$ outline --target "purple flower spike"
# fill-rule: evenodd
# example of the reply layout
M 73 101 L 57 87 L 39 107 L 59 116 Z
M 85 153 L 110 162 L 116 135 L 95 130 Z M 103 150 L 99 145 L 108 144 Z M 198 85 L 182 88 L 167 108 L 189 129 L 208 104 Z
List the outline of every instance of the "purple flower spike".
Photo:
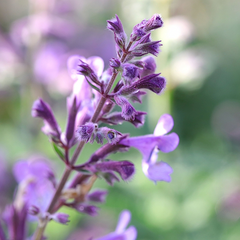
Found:
M 143 171 L 148 178 L 154 182 L 159 181 L 165 181 L 169 182 L 171 180 L 169 175 L 173 172 L 170 166 L 163 162 L 157 162 L 157 154 L 159 150 L 163 152 L 168 152 L 173 151 L 177 147 L 179 142 L 179 138 L 177 134 L 173 133 L 167 134 L 172 128 L 174 123 L 172 117 L 168 114 L 163 114 L 160 118 L 156 127 L 153 135 L 147 135 L 138 137 L 126 138 L 120 141 L 120 143 L 128 146 L 136 148 L 142 153 L 143 159 L 142 168 L 143 166 Z
M 118 106 L 119 105 L 122 109 L 122 114 L 121 114 L 124 119 L 128 121 L 131 120 L 132 122 L 135 118 L 135 114 L 136 116 L 137 112 L 134 108 L 125 97 L 119 95 L 115 95 L 114 98 Z
M 32 110 L 32 117 L 38 117 L 43 119 L 45 124 L 42 130 L 45 134 L 58 139 L 60 138 L 61 131 L 59 126 L 58 126 L 57 122 L 49 105 L 42 100 L 43 99 L 38 99 L 33 103 Z
M 87 195 L 87 199 L 90 201 L 102 203 L 105 202 L 106 196 L 108 192 L 109 191 L 103 190 L 95 190 L 95 191 Z
M 127 226 L 129 224 L 131 217 L 131 213 L 127 210 L 123 210 L 125 211 L 122 211 L 119 217 L 119 220 L 115 231 L 103 237 L 95 239 L 98 240 L 136 240 L 137 236 L 137 231 L 135 227 L 134 226 L 130 226 L 128 229 Z
M 52 215 L 51 214 L 50 218 L 55 221 L 62 224 L 67 224 L 69 221 L 69 215 L 64 213 L 57 213 Z

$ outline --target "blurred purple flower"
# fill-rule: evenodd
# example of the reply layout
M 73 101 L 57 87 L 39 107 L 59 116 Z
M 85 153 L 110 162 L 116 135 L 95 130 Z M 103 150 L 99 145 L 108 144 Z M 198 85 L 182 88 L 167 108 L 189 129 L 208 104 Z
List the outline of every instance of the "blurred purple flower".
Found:
M 27 203 L 29 207 L 32 205 L 36 206 L 43 214 L 46 210 L 54 192 L 56 183 L 55 182 L 55 177 L 53 172 L 49 164 L 45 159 L 39 157 L 35 157 L 29 160 L 23 160 L 19 161 L 14 165 L 13 172 L 16 179 L 19 184 L 19 188 L 23 189 L 18 193 L 23 195 L 20 197 Z
M 135 240 L 137 237 L 137 231 L 135 227 L 133 226 L 131 226 L 126 229 L 127 225 L 128 225 L 131 218 L 131 213 L 127 210 L 123 210 L 125 211 L 122 211 L 119 217 L 119 220 L 116 228 L 115 231 L 107 235 L 96 239 L 97 240 Z
M 171 167 L 165 162 L 157 162 L 157 152 L 160 151 L 167 153 L 173 151 L 177 147 L 179 142 L 179 138 L 177 134 L 173 133 L 167 134 L 172 128 L 174 124 L 172 117 L 168 114 L 163 114 L 160 118 L 156 127 L 154 131 L 154 134 L 150 135 L 135 137 L 126 138 L 120 141 L 120 144 L 124 144 L 124 145 L 136 148 L 142 153 L 143 158 L 142 165 L 143 171 L 148 178 L 154 182 L 159 181 L 163 181 L 170 182 L 171 180 L 170 175 L 172 171 Z

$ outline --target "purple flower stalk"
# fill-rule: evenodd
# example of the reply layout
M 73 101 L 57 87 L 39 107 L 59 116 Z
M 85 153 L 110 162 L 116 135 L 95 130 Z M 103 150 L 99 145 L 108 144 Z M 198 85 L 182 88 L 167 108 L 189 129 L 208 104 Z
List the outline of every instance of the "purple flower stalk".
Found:
M 156 94 L 161 94 L 166 87 L 166 79 L 156 72 L 156 62 L 152 56 L 145 56 L 149 54 L 156 56 L 160 53 L 161 40 L 151 41 L 151 31 L 161 27 L 163 22 L 159 14 L 155 14 L 148 20 L 144 20 L 135 26 L 128 42 L 123 26 L 118 16 L 107 22 L 107 28 L 113 32 L 116 48 L 116 57 L 109 60 L 110 67 L 104 71 L 104 61 L 99 57 L 91 57 L 87 59 L 77 55 L 70 57 L 68 61 L 68 71 L 74 83 L 72 93 L 67 99 L 67 123 L 65 131 L 61 132 L 50 106 L 41 99 L 34 102 L 32 110 L 33 117 L 39 117 L 43 119 L 45 124 L 43 130 L 45 134 L 49 135 L 53 143 L 54 150 L 66 165 L 65 173 L 57 185 L 52 169 L 47 164 L 40 161 L 31 162 L 27 161 L 20 162 L 15 166 L 14 171 L 16 178 L 23 190 L 20 195 L 21 202 L 27 203 L 32 217 L 39 220 L 39 226 L 34 236 L 33 240 L 41 240 L 47 221 L 52 220 L 64 224 L 68 223 L 69 215 L 57 211 L 63 206 L 72 208 L 79 212 L 93 216 L 98 214 L 99 207 L 91 204 L 104 203 L 107 192 L 103 190 L 90 191 L 98 178 L 103 179 L 112 186 L 116 182 L 121 180 L 126 181 L 132 178 L 135 173 L 135 164 L 127 160 L 114 161 L 106 158 L 110 153 L 126 151 L 131 147 L 137 148 L 142 153 L 142 168 L 145 175 L 154 182 L 161 181 L 170 182 L 173 170 L 168 164 L 162 161 L 157 161 L 158 152 L 171 152 L 178 146 L 179 140 L 177 133 L 169 133 L 173 126 L 173 119 L 169 114 L 165 114 L 160 118 L 153 134 L 143 136 L 133 137 L 101 124 L 117 125 L 127 121 L 135 127 L 141 127 L 144 123 L 147 113 L 135 109 L 134 102 L 142 103 L 146 88 Z M 126 228 L 130 220 L 130 212 L 124 211 L 120 216 L 118 226 L 114 232 L 97 240 L 113 240 L 122 239 L 135 240 L 137 235 L 136 229 L 132 227 Z M 75 164 L 85 144 L 95 142 L 103 145 L 80 165 Z M 76 175 L 73 181 L 67 184 L 68 178 L 73 170 Z M 74 152 L 70 155 L 71 148 L 76 144 Z M 121 106 L 121 113 L 116 110 L 117 106 Z

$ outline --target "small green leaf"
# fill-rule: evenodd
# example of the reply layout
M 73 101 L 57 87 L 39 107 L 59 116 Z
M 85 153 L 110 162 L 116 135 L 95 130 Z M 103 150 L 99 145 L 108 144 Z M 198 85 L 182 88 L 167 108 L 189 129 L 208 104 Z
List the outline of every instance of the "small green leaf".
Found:
M 61 159 L 65 162 L 65 158 L 63 153 L 53 141 L 52 144 L 55 151 L 60 158 Z
M 85 78 L 91 87 L 93 88 L 100 93 L 100 90 L 95 86 L 89 82 L 87 78 Z

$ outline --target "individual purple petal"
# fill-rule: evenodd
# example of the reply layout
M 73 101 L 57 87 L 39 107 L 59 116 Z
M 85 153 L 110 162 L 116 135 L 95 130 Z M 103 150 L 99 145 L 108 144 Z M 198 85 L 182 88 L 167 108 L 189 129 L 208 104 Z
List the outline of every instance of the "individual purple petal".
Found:
M 143 171 L 147 177 L 151 180 L 155 182 L 160 181 L 170 182 L 171 181 L 171 177 L 170 175 L 173 171 L 171 167 L 166 163 L 162 161 L 154 163 L 155 164 L 150 164 L 144 161 L 143 161 L 142 165 Z
M 159 137 L 155 137 L 154 135 L 146 135 L 144 136 L 127 138 L 120 141 L 119 143 L 127 146 L 136 148 L 142 153 L 143 159 L 143 160 L 147 161 L 152 152 L 156 145 L 157 146 L 159 141 Z
M 155 128 L 154 133 L 155 136 L 161 136 L 171 131 L 173 127 L 174 123 L 172 116 L 168 114 L 163 114 L 160 118 Z
M 115 231 L 116 233 L 120 233 L 124 232 L 124 231 L 129 223 L 131 219 L 131 212 L 127 210 L 123 210 L 125 211 L 122 211 L 119 217 L 119 220 Z
M 128 240 L 136 240 L 137 236 L 137 231 L 135 227 L 133 226 L 131 226 L 125 231 L 124 236 L 125 238 L 123 239 Z
M 175 150 L 179 143 L 179 138 L 177 134 L 175 133 L 169 133 L 171 134 L 160 136 L 160 138 L 159 136 L 160 140 L 157 145 L 159 150 L 166 153 L 170 152 L 174 150 Z

